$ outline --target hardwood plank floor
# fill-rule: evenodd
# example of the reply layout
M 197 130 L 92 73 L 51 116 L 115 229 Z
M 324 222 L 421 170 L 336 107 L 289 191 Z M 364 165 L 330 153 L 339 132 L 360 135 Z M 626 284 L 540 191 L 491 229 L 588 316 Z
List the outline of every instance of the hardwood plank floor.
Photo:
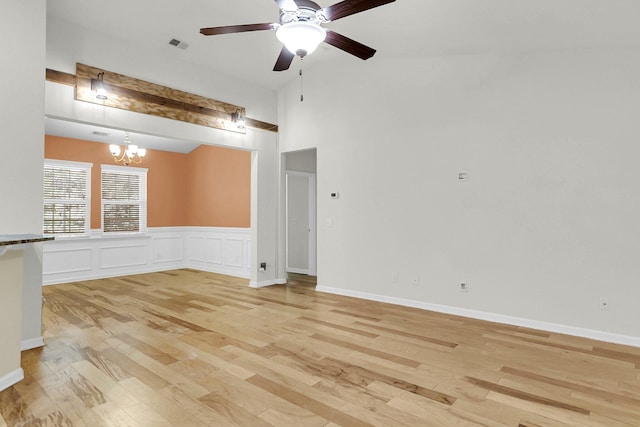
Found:
M 293 284 L 251 290 L 244 279 L 186 269 L 173 271 L 44 287 L 44 322 L 46 347 L 22 353 L 25 380 L 0 393 L 0 427 L 63 426 L 429 426 L 640 426 L 640 349 L 316 292 L 313 283 L 298 280 Z

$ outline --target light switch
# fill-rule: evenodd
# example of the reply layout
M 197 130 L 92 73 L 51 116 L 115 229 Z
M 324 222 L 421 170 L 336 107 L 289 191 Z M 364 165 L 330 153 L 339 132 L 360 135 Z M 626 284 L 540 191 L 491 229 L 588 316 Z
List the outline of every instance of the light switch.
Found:
M 325 225 L 328 227 L 332 227 L 333 225 L 333 219 L 331 218 L 326 218 L 325 221 Z

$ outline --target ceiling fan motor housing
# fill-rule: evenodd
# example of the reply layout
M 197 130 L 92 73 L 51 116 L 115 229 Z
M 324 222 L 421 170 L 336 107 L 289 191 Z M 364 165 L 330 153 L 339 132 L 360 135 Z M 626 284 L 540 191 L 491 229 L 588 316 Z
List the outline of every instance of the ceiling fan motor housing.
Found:
M 302 58 L 313 51 L 326 37 L 325 31 L 320 25 L 327 20 L 323 16 L 321 7 L 315 2 L 308 0 L 295 0 L 298 9 L 294 11 L 289 11 L 281 8 L 280 19 L 280 26 L 277 30 L 277 36 L 279 40 L 283 42 L 289 51 L 293 54 Z
M 328 21 L 322 15 L 322 8 L 315 2 L 308 0 L 294 0 L 298 7 L 298 10 L 294 12 L 282 10 L 280 12 L 280 23 L 283 25 L 292 22 L 304 22 L 323 23 Z

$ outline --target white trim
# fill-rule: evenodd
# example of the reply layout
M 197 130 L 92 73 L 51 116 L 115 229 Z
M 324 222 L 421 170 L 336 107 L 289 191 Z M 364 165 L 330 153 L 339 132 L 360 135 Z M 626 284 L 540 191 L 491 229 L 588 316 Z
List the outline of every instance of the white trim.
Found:
M 84 170 L 91 170 L 93 166 L 93 163 L 81 162 L 62 160 L 51 159 L 45 158 L 44 161 L 43 166 L 49 165 L 54 167 L 58 167 L 71 169 Z
M 309 189 L 309 225 L 310 229 L 309 240 L 309 275 L 316 276 L 317 274 L 317 192 L 316 175 L 314 172 L 310 178 Z
M 231 268 L 223 266 L 214 266 L 200 262 L 192 262 L 187 264 L 184 268 L 188 268 L 205 272 L 213 273 L 236 277 L 246 279 L 250 279 L 250 272 L 243 269 L 242 270 L 236 267 Z
M 19 368 L 15 370 L 0 378 L 0 392 L 16 384 L 24 379 L 24 372 L 22 368 Z
M 277 279 L 275 279 L 257 282 L 255 281 L 251 281 L 249 285 L 252 288 L 260 288 L 275 285 L 282 284 L 286 284 L 288 280 L 281 278 Z
M 70 238 L 46 242 L 43 246 L 43 284 L 48 285 L 163 271 L 174 269 L 188 268 L 249 279 L 251 274 L 250 246 L 251 228 L 197 227 L 152 227 L 144 234 L 92 234 L 90 238 Z
M 100 233 L 107 235 L 132 234 L 144 235 L 147 231 L 148 211 L 148 202 L 147 198 L 148 192 L 148 169 L 128 166 L 120 166 L 101 164 L 101 185 L 100 189 L 101 207 L 101 226 Z M 107 232 L 104 231 L 105 204 L 112 205 L 135 205 L 139 206 L 139 231 Z M 140 183 L 138 195 L 140 197 L 136 200 L 104 200 L 102 192 L 104 182 L 103 175 L 105 172 L 118 175 L 128 176 L 135 175 L 139 177 Z
M 46 168 L 54 168 L 74 170 L 84 172 L 85 176 L 85 200 L 68 199 L 60 200 L 54 199 L 50 199 L 43 197 L 43 219 L 44 217 L 44 205 L 48 203 L 60 203 L 64 205 L 69 204 L 84 204 L 85 217 L 84 226 L 84 232 L 80 233 L 51 233 L 58 238 L 72 237 L 77 238 L 88 237 L 90 232 L 91 222 L 92 186 L 92 171 L 93 163 L 48 159 L 45 158 L 43 162 L 43 170 Z
M 240 234 L 245 235 L 251 228 L 229 227 L 217 227 L 195 226 L 184 226 L 182 227 L 165 227 L 149 228 L 149 231 L 154 230 L 165 230 L 185 231 L 193 233 L 205 233 L 212 232 L 216 233 L 235 234 Z
M 315 275 L 316 274 L 312 274 L 310 270 L 297 269 L 293 268 L 287 268 L 287 272 L 298 274 L 310 275 L 311 276 Z
M 101 164 L 101 171 L 107 171 L 115 173 L 125 174 L 125 175 L 137 173 L 141 175 L 146 175 L 149 169 L 140 167 L 130 166 L 121 166 L 115 165 Z
M 635 347 L 640 347 L 640 337 L 636 337 L 577 327 L 499 314 L 430 303 L 369 293 L 322 286 L 317 286 L 315 291 L 381 302 L 415 308 L 493 322 L 564 334 Z
M 31 350 L 32 349 L 44 346 L 45 344 L 44 339 L 41 335 L 41 337 L 33 338 L 21 341 L 21 351 Z

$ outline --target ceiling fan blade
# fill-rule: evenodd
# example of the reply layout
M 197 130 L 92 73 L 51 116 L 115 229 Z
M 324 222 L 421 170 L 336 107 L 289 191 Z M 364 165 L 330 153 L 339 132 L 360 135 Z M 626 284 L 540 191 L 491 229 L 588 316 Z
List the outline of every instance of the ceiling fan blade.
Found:
M 201 28 L 200 33 L 207 36 L 214 35 L 236 33 L 255 31 L 268 30 L 272 30 L 277 28 L 278 24 L 268 23 L 262 23 L 260 24 L 252 24 L 238 25 L 215 27 Z
M 324 42 L 364 60 L 371 58 L 376 52 L 376 50 L 331 30 L 326 30 L 326 38 Z
M 280 9 L 286 11 L 293 12 L 298 10 L 298 7 L 294 0 L 275 0 L 275 1 Z
M 283 71 L 289 69 L 295 55 L 288 50 L 284 45 L 274 67 L 273 71 Z
M 345 0 L 323 9 L 324 16 L 327 20 L 332 21 L 380 6 L 396 1 L 394 0 Z

